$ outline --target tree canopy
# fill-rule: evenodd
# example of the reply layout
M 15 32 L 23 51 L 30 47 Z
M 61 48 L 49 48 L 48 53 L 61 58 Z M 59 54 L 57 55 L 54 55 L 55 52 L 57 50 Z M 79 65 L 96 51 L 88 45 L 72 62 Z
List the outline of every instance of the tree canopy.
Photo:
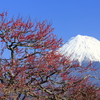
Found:
M 34 23 L 29 19 L 25 20 L 21 17 L 20 17 L 16 19 L 12 18 L 9 21 L 7 18 L 7 12 L 4 12 L 0 14 L 0 46 L 1 44 L 0 53 L 0 99 L 3 100 L 96 100 L 99 98 L 100 94 L 100 89 L 96 85 L 92 85 L 92 84 L 89 80 L 90 75 L 89 75 L 82 77 L 78 76 L 78 75 L 74 76 L 71 74 L 75 71 L 82 73 L 88 69 L 83 67 L 78 64 L 72 64 L 72 61 L 70 61 L 69 57 L 65 57 L 57 52 L 57 50 L 62 44 L 62 39 L 58 39 L 56 35 L 53 34 L 54 27 L 53 29 L 50 24 L 47 23 L 47 21 L 40 22 L 38 21 Z M 90 65 L 89 64 L 88 68 L 92 66 Z

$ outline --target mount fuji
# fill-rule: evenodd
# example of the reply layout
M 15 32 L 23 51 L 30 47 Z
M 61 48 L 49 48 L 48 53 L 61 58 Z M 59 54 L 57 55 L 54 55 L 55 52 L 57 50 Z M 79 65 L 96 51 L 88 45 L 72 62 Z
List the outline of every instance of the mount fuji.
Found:
M 85 72 L 83 72 L 83 74 L 77 71 L 77 70 L 72 73 L 72 75 L 78 76 L 85 77 L 85 75 L 91 75 L 91 76 L 99 78 L 99 79 L 96 79 L 91 77 L 90 79 L 91 81 L 99 86 L 100 86 L 100 45 L 100 41 L 93 37 L 87 36 L 78 35 L 75 37 L 73 37 L 66 43 L 61 47 L 58 49 L 58 53 L 61 53 L 59 54 L 66 56 L 64 57 L 69 57 L 69 58 L 73 63 L 71 64 L 75 63 L 79 62 L 77 63 L 80 64 L 82 66 L 88 68 L 86 67 L 91 68 L 87 66 L 91 63 L 90 62 L 92 63 L 91 67 L 95 69 L 96 69 L 96 71 L 88 69 L 85 70 Z
M 58 52 L 66 57 L 68 57 L 69 55 L 70 59 L 70 60 L 74 60 L 79 62 L 79 64 L 87 63 L 91 61 L 92 62 L 100 62 L 100 41 L 93 37 L 87 36 L 78 35 L 75 37 L 73 37 L 66 43 L 60 48 L 59 48 Z M 99 64 L 100 66 L 100 63 Z

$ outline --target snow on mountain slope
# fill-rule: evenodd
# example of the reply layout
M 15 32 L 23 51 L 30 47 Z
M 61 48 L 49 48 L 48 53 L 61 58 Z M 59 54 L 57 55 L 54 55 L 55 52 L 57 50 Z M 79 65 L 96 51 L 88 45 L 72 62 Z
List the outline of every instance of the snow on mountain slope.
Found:
M 58 51 L 65 56 L 70 56 L 70 59 L 73 60 L 78 60 L 80 64 L 85 61 L 85 62 L 96 61 L 96 62 L 100 61 L 100 41 L 96 39 L 93 37 L 87 36 L 77 35 L 77 36 L 72 38 L 59 49 Z

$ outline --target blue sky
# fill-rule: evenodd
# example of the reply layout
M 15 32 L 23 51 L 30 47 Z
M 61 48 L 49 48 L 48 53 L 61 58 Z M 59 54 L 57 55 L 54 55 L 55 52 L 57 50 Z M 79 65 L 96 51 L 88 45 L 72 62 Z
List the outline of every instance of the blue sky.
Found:
M 7 11 L 9 15 L 9 17 L 15 16 L 15 18 L 19 14 L 25 18 L 29 17 L 30 16 L 34 23 L 34 20 L 40 20 L 38 21 L 48 20 L 48 22 L 52 23 L 52 27 L 55 28 L 54 33 L 55 34 L 56 34 L 58 38 L 63 38 L 64 42 L 67 42 L 70 38 L 75 36 L 79 34 L 84 35 L 92 36 L 100 40 L 100 0 L 1 0 L 0 3 L 0 12 Z

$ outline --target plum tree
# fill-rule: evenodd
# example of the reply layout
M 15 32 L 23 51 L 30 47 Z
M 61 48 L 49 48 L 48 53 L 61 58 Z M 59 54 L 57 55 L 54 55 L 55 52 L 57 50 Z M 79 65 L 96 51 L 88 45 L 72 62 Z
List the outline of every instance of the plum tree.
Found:
M 71 75 L 75 70 L 80 71 L 84 69 L 84 68 L 77 64 L 70 64 L 73 62 L 69 60 L 69 57 L 65 57 L 58 53 L 57 50 L 62 44 L 62 39 L 57 39 L 56 35 L 53 34 L 53 29 L 50 24 L 47 24 L 47 21 L 33 23 L 30 19 L 26 20 L 25 20 L 21 17 L 17 19 L 12 18 L 9 20 L 7 20 L 7 14 L 8 13 L 4 12 L 0 14 L 0 46 L 1 44 L 0 53 L 0 99 L 3 100 L 77 100 L 96 100 L 99 96 L 99 86 L 98 88 L 90 84 L 88 80 L 89 77 L 85 76 L 84 78 L 76 76 Z

